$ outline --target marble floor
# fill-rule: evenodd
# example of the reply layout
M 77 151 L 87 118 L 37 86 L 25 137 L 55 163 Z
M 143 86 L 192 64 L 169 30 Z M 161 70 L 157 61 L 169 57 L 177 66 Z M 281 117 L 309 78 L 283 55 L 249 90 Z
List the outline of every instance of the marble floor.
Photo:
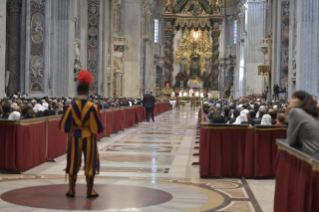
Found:
M 197 122 L 198 112 L 190 111 L 189 107 L 183 107 L 181 111 L 170 111 L 157 116 L 154 123 L 143 122 L 130 128 L 102 139 L 98 144 L 101 170 L 95 181 L 95 190 L 100 194 L 99 198 L 93 200 L 85 198 L 86 186 L 82 168 L 79 174 L 76 188 L 77 196 L 73 199 L 66 198 L 65 193 L 68 188 L 64 172 L 66 165 L 66 156 L 64 155 L 56 159 L 56 163 L 45 163 L 26 172 L 21 175 L 0 175 L 0 212 L 15 211 L 115 211 L 165 212 L 190 211 L 198 212 L 207 211 L 272 212 L 274 194 L 275 180 L 225 179 L 199 179 L 199 166 L 191 164 L 198 161 L 198 157 L 192 155 L 199 151 L 194 149 L 197 135 Z

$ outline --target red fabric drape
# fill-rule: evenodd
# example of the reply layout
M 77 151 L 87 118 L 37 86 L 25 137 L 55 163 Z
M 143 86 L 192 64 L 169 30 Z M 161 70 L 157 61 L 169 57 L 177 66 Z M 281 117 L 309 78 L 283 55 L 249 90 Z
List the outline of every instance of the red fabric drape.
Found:
M 105 118 L 104 122 L 105 128 L 105 135 L 107 136 L 112 134 L 113 132 L 113 126 L 115 126 L 114 119 L 114 115 L 115 111 L 111 110 L 107 110 L 105 113 Z M 115 129 L 114 130 L 115 132 Z
M 136 111 L 137 107 L 133 106 L 132 109 L 132 125 L 135 125 L 137 123 L 136 118 Z
M 312 212 L 319 211 L 319 206 L 318 202 L 319 198 L 319 172 L 313 171 L 312 165 L 303 160 L 299 159 L 298 157 L 288 153 L 280 150 L 278 154 L 277 166 L 276 171 L 276 186 L 275 193 L 274 212 L 302 212 Z
M 13 169 L 17 168 L 16 165 L 16 141 L 17 131 L 18 125 L 5 123 L 0 123 L 0 168 L 5 169 Z
M 267 130 L 261 129 L 257 129 L 255 130 L 254 153 L 254 176 L 257 177 L 262 177 L 275 175 L 276 169 L 276 165 L 277 155 L 278 149 L 276 143 L 276 139 L 285 139 L 286 137 L 286 129 L 280 129 L 282 130 L 276 129 L 265 129 Z
M 159 113 L 159 111 L 161 103 L 157 103 L 156 105 L 155 103 L 154 112 L 154 116 L 157 116 Z
M 146 119 L 146 109 L 143 107 L 141 107 L 141 114 L 142 120 L 140 121 L 145 121 Z
M 105 131 L 102 132 L 96 135 L 96 139 L 99 140 L 105 136 Z M 106 122 L 105 121 L 105 113 L 107 112 L 103 111 L 100 111 L 101 119 L 102 119 L 102 123 Z
M 253 129 L 245 128 L 232 129 L 230 128 L 202 128 L 200 135 L 200 177 L 240 177 L 244 175 L 244 169 L 247 174 L 252 173 L 249 167 L 253 167 L 251 163 L 247 164 L 250 166 L 245 167 L 244 161 L 252 161 L 252 157 L 251 152 L 245 152 L 245 149 L 249 149 L 253 143 Z
M 136 106 L 135 113 L 136 119 L 136 123 L 138 123 L 142 121 L 142 119 L 141 108 L 143 107 L 139 106 L 137 108 Z
M 60 119 L 56 120 L 49 120 L 48 123 L 48 158 L 50 158 L 52 159 L 64 154 L 67 150 L 67 134 L 63 133 L 59 128 Z
M 20 169 L 24 171 L 36 166 L 46 161 L 46 121 L 41 123 L 37 123 L 25 125 L 19 125 L 17 130 L 16 143 L 16 153 L 15 157 L 16 161 L 16 168 Z
M 119 129 L 124 130 L 125 129 L 126 119 L 126 111 L 125 113 L 126 108 L 121 108 L 120 111 L 120 116 L 121 124 L 121 128 Z
M 132 126 L 133 126 L 133 109 L 131 108 L 127 108 L 125 111 L 125 117 L 126 115 L 125 123 L 125 127 L 128 128 Z
M 121 130 L 121 111 L 117 109 L 118 110 L 114 110 L 114 132 L 117 132 Z

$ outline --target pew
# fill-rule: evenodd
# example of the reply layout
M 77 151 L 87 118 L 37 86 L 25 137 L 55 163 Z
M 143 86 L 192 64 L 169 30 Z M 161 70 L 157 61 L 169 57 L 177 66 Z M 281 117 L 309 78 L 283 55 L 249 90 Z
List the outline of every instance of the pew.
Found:
M 319 211 L 319 202 L 318 204 L 319 197 L 319 153 L 315 156 L 310 156 L 295 148 L 290 146 L 283 140 L 277 140 L 277 143 L 279 151 L 278 155 L 276 173 L 275 201 L 274 202 L 274 212 L 289 212 L 293 211 L 312 212 Z
M 276 169 L 276 162 L 278 150 L 276 143 L 276 139 L 285 139 L 286 135 L 287 127 L 285 126 L 269 126 L 255 125 L 254 152 L 254 177 L 259 177 L 274 176 Z
M 200 136 L 200 153 L 199 151 L 200 176 L 204 178 L 211 177 L 247 177 L 251 178 L 270 177 L 275 175 L 276 160 L 278 150 L 276 146 L 276 139 L 282 138 L 286 138 L 286 126 L 258 126 L 252 127 L 247 125 L 212 124 L 205 122 L 201 123 Z

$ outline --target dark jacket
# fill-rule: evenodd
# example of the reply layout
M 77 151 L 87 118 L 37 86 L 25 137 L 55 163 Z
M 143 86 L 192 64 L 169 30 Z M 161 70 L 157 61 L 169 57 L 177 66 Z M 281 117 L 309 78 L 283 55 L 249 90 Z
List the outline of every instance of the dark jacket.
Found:
M 252 124 L 253 126 L 258 125 L 262 124 L 261 123 L 262 118 L 261 120 L 261 118 L 256 118 L 252 119 Z
M 149 94 L 146 94 L 143 99 L 143 107 L 146 108 L 154 108 L 155 106 L 155 101 L 156 103 L 155 97 Z
M 209 120 L 211 124 L 212 123 L 223 123 L 221 124 L 227 123 L 225 121 L 225 117 L 221 115 L 217 115 L 211 120 Z
M 0 115 L 0 119 L 5 120 L 7 120 L 9 117 L 9 115 L 2 115 L 1 117 Z

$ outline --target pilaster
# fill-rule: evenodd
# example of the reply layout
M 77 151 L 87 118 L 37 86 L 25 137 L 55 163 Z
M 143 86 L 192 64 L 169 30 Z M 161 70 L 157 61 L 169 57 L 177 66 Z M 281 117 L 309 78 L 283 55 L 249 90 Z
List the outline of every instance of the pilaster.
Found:
M 10 12 L 10 21 L 9 32 L 10 30 L 9 44 L 8 48 L 9 48 L 8 70 L 10 71 L 9 82 L 7 91 L 10 95 L 11 94 L 18 92 L 20 88 L 20 33 L 20 26 L 21 4 L 22 4 L 21 0 L 10 0 L 8 1 Z
M 220 90 L 222 94 L 222 92 L 221 89 L 219 85 L 219 37 L 221 32 L 220 27 L 218 22 L 215 22 L 212 28 L 212 33 L 213 47 L 212 66 L 212 90 Z
M 6 16 L 6 10 L 7 6 L 6 5 L 6 1 L 0 1 L 0 26 L 1 26 L 3 30 L 0 31 L 0 77 L 0 98 L 3 98 L 5 94 L 5 80 L 6 68 L 5 64 L 6 64 L 5 60 L 6 56 Z

